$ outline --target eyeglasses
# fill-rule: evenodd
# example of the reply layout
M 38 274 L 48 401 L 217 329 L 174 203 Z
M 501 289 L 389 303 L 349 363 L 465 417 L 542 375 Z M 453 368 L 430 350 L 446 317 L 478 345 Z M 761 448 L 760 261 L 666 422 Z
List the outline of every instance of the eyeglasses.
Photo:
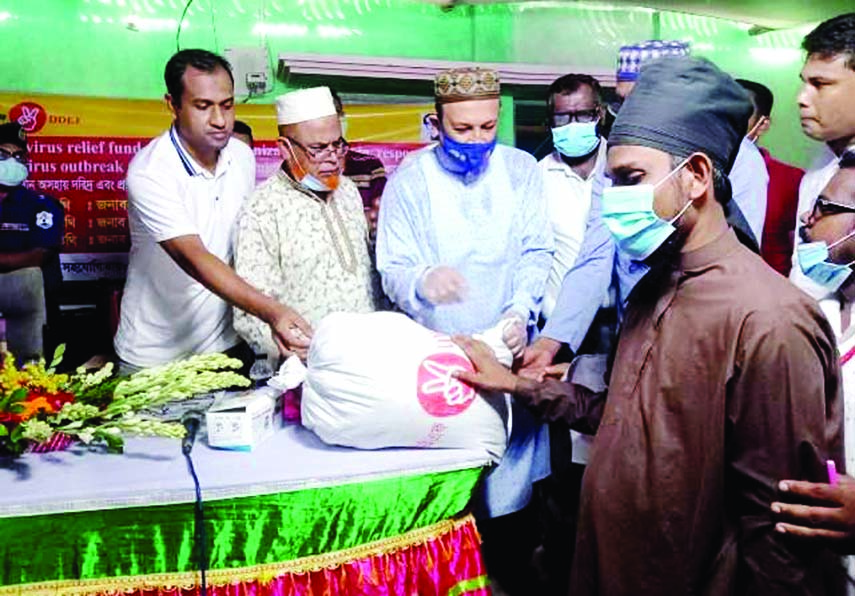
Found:
M 25 151 L 10 152 L 0 147 L 0 161 L 4 161 L 7 159 L 13 159 L 24 165 L 27 165 L 28 157 Z
M 329 155 L 340 158 L 345 154 L 349 146 L 346 140 L 342 136 L 337 140 L 330 143 L 322 144 L 314 144 L 307 146 L 290 137 L 286 137 L 288 141 L 298 146 L 313 160 L 321 160 L 325 155 Z
M 551 118 L 552 122 L 555 127 L 563 126 L 575 121 L 579 123 L 589 123 L 594 122 L 599 119 L 599 111 L 595 107 L 594 109 L 563 112 L 557 112 L 552 114 Z
M 811 219 L 817 219 L 821 217 L 830 216 L 845 213 L 855 213 L 855 205 L 847 205 L 831 201 L 822 196 L 819 196 L 814 203 L 811 213 Z

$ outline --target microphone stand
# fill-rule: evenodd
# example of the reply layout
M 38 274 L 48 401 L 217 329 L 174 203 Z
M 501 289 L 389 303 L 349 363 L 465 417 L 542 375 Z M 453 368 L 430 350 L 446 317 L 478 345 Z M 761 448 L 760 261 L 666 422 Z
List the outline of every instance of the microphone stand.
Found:
M 182 440 L 182 453 L 186 460 L 188 468 L 194 483 L 195 491 L 194 522 L 195 529 L 194 536 L 198 550 L 201 579 L 201 596 L 207 596 L 207 588 L 206 577 L 207 565 L 206 536 L 204 522 L 204 514 L 201 487 L 194 466 L 191 453 L 201 421 L 200 412 L 187 412 L 181 421 L 187 431 L 185 436 Z

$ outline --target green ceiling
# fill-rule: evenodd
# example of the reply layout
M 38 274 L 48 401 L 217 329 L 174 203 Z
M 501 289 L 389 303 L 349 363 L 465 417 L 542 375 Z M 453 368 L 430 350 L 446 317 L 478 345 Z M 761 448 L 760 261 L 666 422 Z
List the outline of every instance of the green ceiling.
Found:
M 741 21 L 769 28 L 783 28 L 818 22 L 839 14 L 855 11 L 855 2 L 851 0 L 700 0 L 661 0 L 657 1 L 615 0 L 608 2 L 580 2 L 576 0 L 555 0 L 548 2 L 537 0 L 528 0 L 530 4 L 554 5 L 627 6 L 646 7 L 654 9 L 684 12 L 701 15 L 718 17 Z M 424 0 L 445 6 L 464 4 L 497 4 L 511 0 L 439 0 Z

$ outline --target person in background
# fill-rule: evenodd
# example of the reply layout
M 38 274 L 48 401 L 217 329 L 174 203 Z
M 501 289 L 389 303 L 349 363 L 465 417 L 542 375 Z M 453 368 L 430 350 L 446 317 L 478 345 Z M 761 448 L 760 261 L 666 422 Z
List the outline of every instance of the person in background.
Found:
M 277 98 L 278 145 L 283 161 L 281 168 L 255 190 L 239 216 L 236 239 L 235 264 L 237 273 L 279 303 L 287 304 L 313 326 L 331 312 L 371 312 L 378 309 L 382 295 L 369 252 L 367 224 L 357 186 L 341 173 L 347 149 L 333 97 L 326 86 L 285 93 Z M 235 328 L 257 353 L 273 358 L 277 355 L 277 347 L 268 333 L 265 323 L 250 313 L 235 308 Z
M 774 96 L 766 86 L 756 82 L 743 79 L 735 79 L 750 95 L 754 109 L 748 127 L 747 139 L 756 144 L 763 157 L 769 177 L 766 212 L 761 248 L 761 255 L 767 263 L 784 276 L 788 276 L 792 265 L 791 260 L 794 240 L 793 236 L 798 199 L 798 188 L 805 171 L 773 158 L 768 150 L 759 146 L 760 139 L 770 128 Z
M 637 87 L 618 114 L 609 138 L 608 173 L 615 185 L 603 191 L 603 213 L 618 244 L 633 255 L 651 251 L 652 271 L 632 290 L 586 475 L 569 594 L 671 596 L 675 594 L 840 594 L 845 580 L 837 556 L 827 548 L 805 547 L 776 532 L 771 507 L 778 478 L 823 479 L 828 458 L 841 463 L 843 434 L 840 380 L 833 332 L 815 303 L 740 243 L 726 221 L 723 206 L 727 200 L 725 176 L 743 138 L 752 107 L 747 95 L 731 78 L 705 59 L 671 56 L 645 66 Z M 456 338 L 478 370 L 455 375 L 476 387 L 512 392 L 525 403 L 553 403 L 553 411 L 563 410 L 569 421 L 589 416 L 594 396 L 579 393 L 573 385 L 548 379 L 544 383 L 518 377 L 499 366 L 484 345 L 467 338 Z
M 801 241 L 798 247 L 797 262 L 803 274 L 826 290 L 830 296 L 820 303 L 836 334 L 843 379 L 845 428 L 845 444 L 846 470 L 855 470 L 855 365 L 855 278 L 852 267 L 855 262 L 855 151 L 841 155 L 838 170 L 814 202 L 812 209 L 802 214 Z M 843 552 L 855 555 L 855 479 L 841 475 L 836 485 L 831 485 L 832 479 L 817 483 L 789 480 L 780 482 L 780 501 L 772 504 L 772 508 L 782 521 L 775 527 L 780 532 L 808 538 L 817 538 Z M 855 566 L 850 562 L 850 576 Z
M 58 313 L 58 294 L 61 288 L 62 276 L 60 268 L 59 253 L 62 246 L 64 225 L 64 212 L 60 203 L 52 197 L 29 190 L 24 184 L 28 176 L 28 150 L 25 130 L 16 121 L 0 125 L 0 312 L 7 323 L 6 333 L 9 350 L 22 360 L 43 356 L 44 326 L 55 321 Z
M 235 120 L 232 133 L 232 136 L 243 142 L 252 149 L 254 146 L 254 141 L 251 127 L 246 123 L 239 120 Z
M 597 175 L 601 175 L 605 164 L 606 142 L 599 134 L 599 125 L 604 113 L 600 85 L 592 76 L 580 74 L 568 74 L 554 81 L 547 90 L 547 110 L 554 150 L 538 163 L 543 175 L 549 220 L 555 241 L 555 251 L 543 298 L 542 317 L 548 321 L 553 311 L 564 276 L 574 264 L 581 248 L 590 209 L 593 182 Z
M 232 325 L 231 304 L 266 321 L 281 352 L 307 349 L 310 328 L 294 311 L 263 294 L 239 277 L 231 267 L 234 229 L 239 210 L 255 186 L 255 160 L 250 148 L 232 137 L 234 118 L 233 79 L 228 61 L 206 50 L 187 49 L 177 52 L 167 63 L 164 76 L 167 89 L 166 102 L 174 116 L 173 125 L 134 156 L 127 174 L 129 222 L 131 241 L 127 279 L 121 305 L 121 318 L 114 342 L 122 373 L 130 373 L 140 368 L 162 364 L 197 353 L 224 351 L 251 362 L 252 355 L 246 345 L 240 343 Z
M 802 47 L 807 54 L 801 73 L 803 83 L 798 98 L 802 130 L 809 138 L 826 143 L 823 151 L 803 178 L 800 186 L 797 212 L 800 216 L 810 210 L 820 192 L 839 169 L 839 158 L 846 150 L 855 148 L 855 110 L 852 106 L 852 99 L 855 95 L 855 11 L 830 19 L 820 24 L 803 38 Z M 804 275 L 797 263 L 798 242 L 796 241 L 792 258 L 791 281 L 815 298 L 821 300 L 828 296 L 827 290 Z M 800 219 L 796 220 L 795 239 L 799 238 Z
M 600 84 L 594 77 L 582 74 L 567 74 L 555 80 L 547 91 L 547 113 L 554 150 L 538 163 L 543 175 L 548 214 L 554 237 L 555 251 L 543 298 L 542 320 L 547 322 L 552 315 L 565 275 L 574 265 L 585 236 L 595 180 L 603 175 L 606 162 L 606 141 L 600 133 L 605 112 Z M 573 430 L 559 420 L 550 423 L 551 476 L 538 485 L 538 493 L 543 521 L 543 547 L 538 552 L 542 555 L 550 593 L 566 593 L 566 562 L 571 559 L 575 535 L 574 527 L 580 487 L 591 437 Z M 609 353 L 611 345 L 608 340 L 613 334 L 614 310 L 607 295 L 603 295 L 601 311 L 591 328 L 598 333 L 590 333 L 580 352 Z
M 441 333 L 475 333 L 501 325 L 503 339 L 515 355 L 521 354 L 538 316 L 545 283 L 552 260 L 552 234 L 547 219 L 542 177 L 535 161 L 528 153 L 496 143 L 500 103 L 499 75 L 492 69 L 460 68 L 439 72 L 435 80 L 436 110 L 440 125 L 440 143 L 431 150 L 418 152 L 390 178 L 381 201 L 377 241 L 377 263 L 386 293 L 395 305 L 419 323 Z M 537 539 L 535 525 L 524 510 L 530 499 L 532 483 L 549 475 L 547 429 L 523 409 L 514 409 L 512 434 L 507 452 L 499 465 L 486 477 L 476 507 L 488 571 L 510 593 L 531 594 L 528 564 Z
M 343 174 L 356 184 L 363 203 L 364 211 L 369 224 L 369 231 L 372 241 L 376 236 L 377 221 L 380 200 L 387 181 L 385 168 L 381 160 L 371 155 L 354 150 L 348 147 L 345 156 Z M 335 91 L 330 89 L 341 123 L 342 137 L 347 139 L 347 120 L 341 99 Z
M 616 298 L 617 311 L 620 315 L 633 288 L 649 272 L 649 267 L 640 259 L 633 259 L 615 247 L 612 237 L 601 216 L 600 197 L 609 180 L 599 175 L 593 181 L 592 200 L 583 245 L 575 262 L 563 281 L 553 314 L 534 343 L 525 351 L 521 373 L 535 379 L 542 377 L 547 366 L 552 362 L 562 345 L 566 345 L 572 353 L 578 352 L 612 283 Z M 741 242 L 753 250 L 759 251 L 759 237 L 754 230 L 762 230 L 762 223 L 751 224 L 741 210 L 741 204 L 752 204 L 765 211 L 767 174 L 760 155 L 753 143 L 743 141 L 727 181 L 732 197 L 725 206 L 726 216 Z M 616 92 L 624 100 L 631 94 L 642 67 L 658 59 L 671 56 L 684 56 L 689 54 L 689 45 L 680 41 L 649 41 L 620 48 L 616 77 L 618 82 Z

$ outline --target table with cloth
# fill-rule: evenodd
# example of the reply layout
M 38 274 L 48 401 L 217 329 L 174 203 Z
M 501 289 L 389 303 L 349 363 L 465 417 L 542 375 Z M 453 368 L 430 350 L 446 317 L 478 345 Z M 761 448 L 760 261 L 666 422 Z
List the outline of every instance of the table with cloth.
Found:
M 192 453 L 203 494 L 208 567 L 208 594 L 347 595 L 351 594 L 476 596 L 490 594 L 474 521 L 464 510 L 488 458 L 481 451 L 408 449 L 365 451 L 329 446 L 299 425 L 287 425 L 251 452 L 215 450 L 197 442 Z M 194 520 L 194 485 L 177 441 L 164 439 L 128 439 L 123 455 L 107 454 L 76 446 L 61 452 L 30 454 L 0 464 L 0 595 L 89 594 L 185 595 L 201 593 Z

